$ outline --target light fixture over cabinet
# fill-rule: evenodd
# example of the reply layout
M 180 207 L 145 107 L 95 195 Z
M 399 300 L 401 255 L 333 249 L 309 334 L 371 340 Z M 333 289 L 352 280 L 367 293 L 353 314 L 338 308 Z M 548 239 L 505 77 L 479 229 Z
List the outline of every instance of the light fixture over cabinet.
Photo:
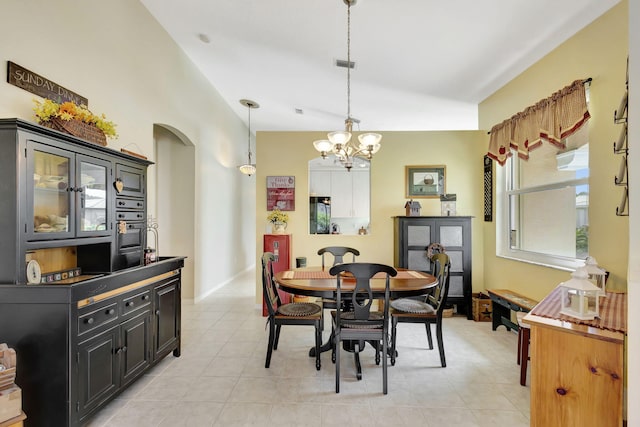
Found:
M 239 102 L 248 108 L 248 162 L 240 166 L 239 167 L 240 172 L 244 174 L 249 176 L 253 175 L 256 171 L 256 167 L 254 163 L 252 163 L 251 140 L 251 109 L 255 109 L 259 108 L 259 104 L 254 101 L 246 99 L 241 99 Z
M 353 166 L 353 161 L 354 157 L 360 157 L 370 160 L 375 153 L 379 150 L 381 146 L 380 142 L 382 137 L 380 134 L 370 132 L 364 133 L 358 136 L 359 143 L 356 143 L 351 139 L 352 135 L 353 123 L 358 121 L 351 116 L 350 103 L 350 71 L 352 67 L 350 46 L 351 42 L 350 36 L 351 6 L 356 4 L 356 0 L 342 0 L 347 6 L 347 59 L 346 63 L 347 73 L 347 117 L 345 120 L 345 129 L 328 133 L 326 140 L 318 140 L 313 143 L 316 150 L 320 152 L 323 158 L 332 153 L 336 156 L 345 168 L 349 171 Z

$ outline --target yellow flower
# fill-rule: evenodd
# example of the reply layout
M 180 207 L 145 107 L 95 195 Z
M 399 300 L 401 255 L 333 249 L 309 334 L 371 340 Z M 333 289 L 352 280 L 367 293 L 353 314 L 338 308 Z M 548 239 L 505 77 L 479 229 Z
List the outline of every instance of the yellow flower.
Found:
M 49 99 L 45 99 L 41 102 L 34 99 L 35 105 L 33 109 L 38 123 L 46 122 L 54 118 L 58 118 L 67 121 L 74 119 L 82 121 L 86 123 L 93 124 L 107 136 L 111 138 L 117 138 L 116 125 L 112 122 L 107 120 L 105 115 L 95 115 L 83 105 L 78 105 L 72 102 L 66 102 L 59 104 Z
M 289 217 L 287 213 L 283 212 L 278 209 L 274 209 L 267 217 L 267 220 L 272 223 L 288 223 Z

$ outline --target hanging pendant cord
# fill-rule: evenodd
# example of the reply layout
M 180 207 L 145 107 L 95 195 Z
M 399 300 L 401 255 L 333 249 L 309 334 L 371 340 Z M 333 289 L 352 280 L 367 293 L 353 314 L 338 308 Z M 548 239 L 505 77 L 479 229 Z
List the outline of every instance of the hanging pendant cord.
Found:
M 250 147 L 251 131 L 251 105 L 249 105 L 248 108 L 248 154 L 249 164 L 253 164 L 251 162 L 251 151 Z

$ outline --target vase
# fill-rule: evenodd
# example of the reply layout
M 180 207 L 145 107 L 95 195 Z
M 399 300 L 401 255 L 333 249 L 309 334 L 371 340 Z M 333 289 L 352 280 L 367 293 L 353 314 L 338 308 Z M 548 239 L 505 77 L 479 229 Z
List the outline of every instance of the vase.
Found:
M 273 223 L 272 224 L 272 234 L 284 234 L 287 226 L 287 224 L 282 222 L 275 222 Z

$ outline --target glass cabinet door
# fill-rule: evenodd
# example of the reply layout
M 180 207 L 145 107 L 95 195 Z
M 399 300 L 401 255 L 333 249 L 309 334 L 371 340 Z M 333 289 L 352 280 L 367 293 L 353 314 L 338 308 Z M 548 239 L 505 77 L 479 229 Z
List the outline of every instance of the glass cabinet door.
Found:
M 70 237 L 74 234 L 73 229 L 73 213 L 74 196 L 72 179 L 74 166 L 73 161 L 74 154 L 63 150 L 30 141 L 28 145 L 27 190 L 27 205 L 28 209 L 26 221 L 28 237 L 32 240 L 54 239 Z
M 108 173 L 110 169 L 110 163 L 86 156 L 82 155 L 77 155 L 76 179 L 77 185 L 76 189 L 78 212 L 77 231 L 78 235 L 89 235 L 96 236 L 109 234 L 108 225 L 108 196 L 107 185 Z

